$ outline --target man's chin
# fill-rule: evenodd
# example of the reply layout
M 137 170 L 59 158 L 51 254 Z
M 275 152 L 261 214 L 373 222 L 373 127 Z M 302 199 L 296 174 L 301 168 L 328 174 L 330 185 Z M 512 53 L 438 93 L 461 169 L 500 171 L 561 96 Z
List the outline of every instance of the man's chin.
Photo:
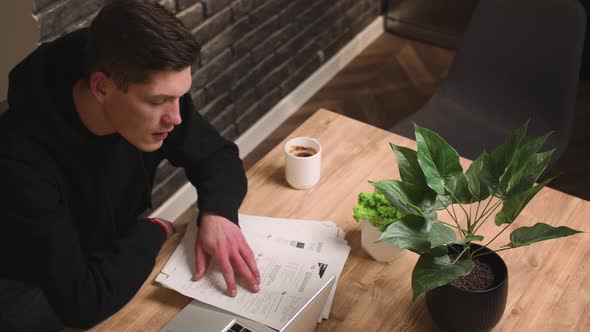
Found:
M 133 145 L 140 150 L 144 152 L 153 152 L 161 148 L 163 142 L 161 141 L 157 142 L 143 143 L 139 143 L 131 142 L 132 146 Z

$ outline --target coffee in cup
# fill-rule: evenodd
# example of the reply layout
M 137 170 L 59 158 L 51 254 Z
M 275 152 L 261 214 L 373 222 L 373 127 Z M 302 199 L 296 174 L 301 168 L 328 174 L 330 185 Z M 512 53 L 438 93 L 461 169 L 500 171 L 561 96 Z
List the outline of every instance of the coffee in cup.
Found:
M 316 154 L 317 152 L 313 147 L 307 146 L 295 145 L 290 147 L 289 153 L 297 157 L 310 157 Z

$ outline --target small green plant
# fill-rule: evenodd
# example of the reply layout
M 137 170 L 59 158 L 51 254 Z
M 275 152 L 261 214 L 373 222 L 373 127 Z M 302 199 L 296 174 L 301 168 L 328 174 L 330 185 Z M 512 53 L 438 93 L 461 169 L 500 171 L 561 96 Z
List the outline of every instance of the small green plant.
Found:
M 393 206 L 389 202 L 381 192 L 377 191 L 373 193 L 360 192 L 358 199 L 358 203 L 353 208 L 354 215 L 353 216 L 357 223 L 365 219 L 381 232 L 383 232 L 388 226 L 402 217 L 402 213 Z
M 390 180 L 371 182 L 377 191 L 383 194 L 389 203 L 402 213 L 403 217 L 385 228 L 379 241 L 393 244 L 416 253 L 420 255 L 412 274 L 412 286 L 414 298 L 427 291 L 469 274 L 475 264 L 474 259 L 485 254 L 478 249 L 471 249 L 471 243 L 478 240 L 486 248 L 512 224 L 531 199 L 553 179 L 534 184 L 544 171 L 554 151 L 538 152 L 549 135 L 541 136 L 523 144 L 528 122 L 511 134 L 505 141 L 491 153 L 483 152 L 464 173 L 455 149 L 433 131 L 414 125 L 417 145 L 417 150 L 390 144 L 398 163 L 401 180 Z M 581 232 L 567 227 L 555 227 L 542 223 L 538 223 L 531 227 L 521 227 L 511 232 L 509 242 L 493 252 L 497 252 L 528 245 L 536 242 L 573 235 Z M 495 214 L 495 224 L 501 228 L 494 237 L 484 242 L 484 236 L 477 233 L 481 226 Z M 448 223 L 437 219 L 440 210 L 445 210 L 453 221 Z M 449 248 L 455 245 L 460 245 L 463 251 L 449 253 Z

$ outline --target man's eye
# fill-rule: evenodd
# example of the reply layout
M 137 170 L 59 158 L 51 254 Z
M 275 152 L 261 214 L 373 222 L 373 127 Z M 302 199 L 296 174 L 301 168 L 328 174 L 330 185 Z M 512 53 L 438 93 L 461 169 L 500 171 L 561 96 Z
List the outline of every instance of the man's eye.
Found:
M 163 100 L 151 100 L 148 102 L 152 105 L 157 106 L 164 104 L 165 101 Z

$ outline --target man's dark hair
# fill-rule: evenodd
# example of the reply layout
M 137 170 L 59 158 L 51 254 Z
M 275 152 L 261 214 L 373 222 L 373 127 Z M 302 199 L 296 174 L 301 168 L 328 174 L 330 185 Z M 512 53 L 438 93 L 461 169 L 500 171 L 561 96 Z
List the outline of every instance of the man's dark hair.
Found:
M 164 70 L 180 70 L 189 66 L 195 62 L 199 47 L 195 39 L 188 29 L 175 16 L 162 6 L 152 1 L 134 0 L 116 0 L 107 2 L 92 22 L 89 31 L 85 54 L 85 68 L 84 79 L 88 82 L 92 72 L 100 71 L 105 73 L 114 80 L 119 89 L 126 90 L 129 84 L 147 82 L 154 72 Z

